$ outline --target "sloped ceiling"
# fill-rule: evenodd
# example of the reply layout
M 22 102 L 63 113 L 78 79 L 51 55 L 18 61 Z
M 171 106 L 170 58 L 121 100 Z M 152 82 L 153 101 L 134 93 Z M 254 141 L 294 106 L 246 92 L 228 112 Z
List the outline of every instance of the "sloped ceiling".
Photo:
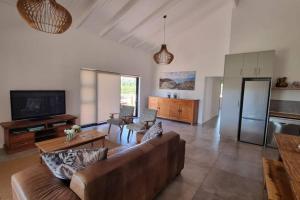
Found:
M 163 40 L 163 24 L 162 15 L 168 14 L 166 38 L 169 40 L 199 22 L 207 16 L 225 4 L 229 3 L 236 5 L 237 0 L 56 0 L 69 10 L 73 18 L 73 23 L 71 28 L 76 29 L 83 29 L 97 35 L 102 38 L 112 40 L 125 45 L 151 52 L 158 49 Z M 7 3 L 13 6 L 16 5 L 17 0 L 0 0 L 0 2 Z

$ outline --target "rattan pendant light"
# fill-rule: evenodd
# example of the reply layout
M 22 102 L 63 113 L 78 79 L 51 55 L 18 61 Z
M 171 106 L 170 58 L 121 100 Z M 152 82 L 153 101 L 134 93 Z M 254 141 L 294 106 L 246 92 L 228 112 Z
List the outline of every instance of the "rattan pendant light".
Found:
M 53 34 L 59 34 L 65 32 L 70 26 L 72 22 L 72 17 L 70 13 L 62 6 L 55 1 L 57 0 L 18 0 L 17 5 L 18 10 L 20 14 L 31 27 L 40 31 Z
M 163 15 L 164 23 L 164 42 L 161 46 L 161 48 L 159 52 L 155 53 L 153 57 L 155 62 L 158 64 L 169 64 L 173 61 L 174 57 L 174 55 L 167 50 L 167 46 L 165 40 L 165 28 L 167 15 L 165 15 L 164 17 Z

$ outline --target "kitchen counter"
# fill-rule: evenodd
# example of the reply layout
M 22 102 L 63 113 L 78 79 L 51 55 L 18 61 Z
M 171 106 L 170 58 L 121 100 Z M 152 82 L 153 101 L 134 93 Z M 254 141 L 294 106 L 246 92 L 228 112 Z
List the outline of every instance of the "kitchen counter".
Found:
M 269 116 L 272 117 L 278 117 L 282 118 L 293 119 L 300 120 L 300 114 L 293 114 L 289 113 L 279 112 L 270 111 Z
M 276 143 L 274 139 L 274 134 L 277 133 L 282 133 L 290 135 L 295 135 L 299 136 L 300 134 L 300 114 L 295 114 L 283 112 L 278 112 L 270 111 L 269 116 L 270 116 L 268 125 L 267 142 L 267 146 L 276 148 Z

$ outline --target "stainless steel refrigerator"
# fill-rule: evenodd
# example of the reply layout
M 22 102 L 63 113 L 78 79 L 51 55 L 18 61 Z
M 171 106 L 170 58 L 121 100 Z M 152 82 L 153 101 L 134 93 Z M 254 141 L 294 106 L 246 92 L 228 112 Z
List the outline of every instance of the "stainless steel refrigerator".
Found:
M 260 145 L 265 145 L 265 139 L 267 120 L 269 104 L 270 92 L 271 83 L 271 79 L 267 78 L 243 78 L 241 101 L 240 121 L 239 126 L 239 141 Z

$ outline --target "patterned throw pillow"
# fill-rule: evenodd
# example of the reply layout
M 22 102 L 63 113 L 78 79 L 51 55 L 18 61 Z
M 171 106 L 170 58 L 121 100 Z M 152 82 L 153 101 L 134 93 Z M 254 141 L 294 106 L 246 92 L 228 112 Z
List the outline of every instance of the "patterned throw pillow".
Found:
M 71 179 L 73 174 L 80 170 L 84 169 L 85 167 L 94 163 L 101 160 L 105 160 L 107 157 L 107 153 L 108 149 L 106 148 L 99 148 L 97 149 L 73 149 L 65 150 L 42 154 L 42 158 L 44 162 L 48 167 L 53 174 L 58 178 L 66 180 L 70 180 Z
M 145 134 L 142 139 L 141 142 L 145 142 L 146 141 L 154 138 L 158 136 L 161 136 L 163 132 L 162 126 L 162 122 L 157 122 L 159 123 L 154 124 L 150 129 L 145 132 Z

